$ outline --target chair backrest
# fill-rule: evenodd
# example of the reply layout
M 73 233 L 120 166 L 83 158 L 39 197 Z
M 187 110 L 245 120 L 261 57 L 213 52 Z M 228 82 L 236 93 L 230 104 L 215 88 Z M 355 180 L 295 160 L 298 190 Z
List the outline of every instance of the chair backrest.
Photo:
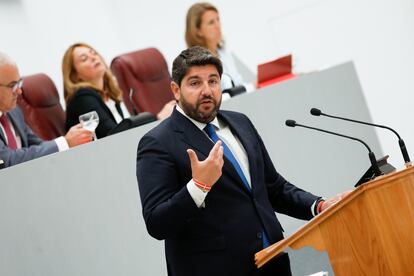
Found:
M 18 104 L 24 115 L 26 122 L 34 132 L 36 134 L 43 139 L 50 140 L 65 134 L 65 113 L 59 101 L 59 96 L 55 85 L 51 79 L 45 74 L 41 73 L 24 77 L 24 80 L 22 89 L 23 93 L 18 98 Z
M 167 64 L 162 54 L 156 48 L 149 48 L 120 55 L 114 58 L 111 63 L 111 69 L 117 80 L 120 87 L 123 92 L 123 99 L 130 113 L 133 114 L 133 107 L 130 98 L 131 96 L 137 112 L 150 112 L 156 115 L 163 107 L 166 103 L 174 99 L 173 93 L 171 91 L 170 86 L 171 78 L 169 73 Z

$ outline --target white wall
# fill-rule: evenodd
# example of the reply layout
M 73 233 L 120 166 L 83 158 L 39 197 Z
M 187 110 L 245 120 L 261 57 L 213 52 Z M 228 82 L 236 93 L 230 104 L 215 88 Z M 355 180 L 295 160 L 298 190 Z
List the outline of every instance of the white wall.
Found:
M 320 69 L 348 60 L 354 60 L 374 122 L 394 127 L 404 139 L 410 152 L 414 147 L 414 132 L 410 123 L 414 113 L 410 107 L 414 97 L 411 91 L 414 85 L 410 75 L 414 57 L 411 52 L 414 47 L 413 29 L 414 23 L 414 2 L 407 0 L 297 0 L 293 1 L 267 0 L 255 2 L 249 1 L 229 1 L 219 0 L 211 2 L 219 8 L 222 18 L 223 32 L 230 48 L 254 71 L 257 64 L 293 51 L 297 72 Z M 0 50 L 6 52 L 18 62 L 22 75 L 44 72 L 51 76 L 61 92 L 62 88 L 60 68 L 62 56 L 67 47 L 74 42 L 83 41 L 92 45 L 105 57 L 108 63 L 118 54 L 154 45 L 161 50 L 169 63 L 184 47 L 184 26 L 186 9 L 195 1 L 185 0 L 166 1 L 90 0 L 53 1 L 49 0 L 0 0 Z M 383 152 L 391 155 L 391 163 L 398 167 L 402 167 L 402 159 L 394 136 L 384 130 L 378 130 Z M 350 105 L 348 114 L 336 114 L 352 116 L 353 112 Z M 325 112 L 335 113 L 334 109 Z

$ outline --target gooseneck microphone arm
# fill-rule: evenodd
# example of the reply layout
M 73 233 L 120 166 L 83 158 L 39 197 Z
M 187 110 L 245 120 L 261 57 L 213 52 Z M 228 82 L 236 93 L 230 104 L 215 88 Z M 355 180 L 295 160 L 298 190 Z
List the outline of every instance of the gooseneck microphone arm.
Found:
M 304 125 L 300 124 L 297 124 L 295 120 L 286 120 L 285 125 L 291 127 L 295 127 L 297 126 L 322 132 L 345 138 L 346 138 L 357 141 L 361 143 L 367 148 L 370 161 L 374 171 L 375 175 L 376 176 L 380 176 L 381 172 L 378 166 L 375 155 L 371 150 L 369 146 L 363 141 L 362 140 L 357 138 L 326 130 L 314 127 Z
M 233 79 L 231 75 L 225 72 L 223 72 L 222 75 L 223 77 L 223 75 L 228 76 L 231 82 L 233 88 L 234 86 L 235 88 L 235 84 Z
M 320 109 L 315 108 L 311 108 L 310 113 L 315 116 L 324 116 L 336 119 L 353 122 L 376 127 L 387 129 L 393 132 L 398 138 L 399 145 L 404 159 L 405 163 L 408 164 L 411 162 L 405 144 L 403 140 L 397 132 L 393 129 L 387 126 L 370 123 L 352 119 L 336 116 L 331 115 L 323 113 Z
M 340 117 L 323 113 L 322 111 L 316 108 L 312 108 L 310 111 L 311 114 L 315 116 L 324 116 L 328 117 L 342 120 L 347 121 L 363 124 L 373 126 L 387 129 L 391 131 L 397 135 L 398 139 L 402 139 L 401 138 L 397 132 L 391 128 L 386 126 L 382 125 L 375 124 L 361 121 L 348 118 Z

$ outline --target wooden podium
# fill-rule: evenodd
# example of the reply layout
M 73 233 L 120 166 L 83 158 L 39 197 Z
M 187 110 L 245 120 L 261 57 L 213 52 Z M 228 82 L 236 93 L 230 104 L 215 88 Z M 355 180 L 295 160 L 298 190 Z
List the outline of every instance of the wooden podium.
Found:
M 410 167 L 403 170 L 384 176 L 379 177 L 374 180 L 360 186 L 347 196 L 340 202 L 313 219 L 307 224 L 291 236 L 274 244 L 255 254 L 256 265 L 260 267 L 287 248 L 299 249 L 305 246 L 310 246 L 318 250 L 327 251 L 335 275 L 414 275 L 414 167 Z

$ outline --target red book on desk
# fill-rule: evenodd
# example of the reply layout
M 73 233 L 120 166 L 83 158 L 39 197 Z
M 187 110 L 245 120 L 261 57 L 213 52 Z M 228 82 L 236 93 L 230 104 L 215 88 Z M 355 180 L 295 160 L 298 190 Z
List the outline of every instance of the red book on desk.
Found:
M 269 62 L 258 65 L 258 88 L 260 88 L 279 82 L 292 78 L 295 76 L 292 72 L 292 56 L 291 54 Z

